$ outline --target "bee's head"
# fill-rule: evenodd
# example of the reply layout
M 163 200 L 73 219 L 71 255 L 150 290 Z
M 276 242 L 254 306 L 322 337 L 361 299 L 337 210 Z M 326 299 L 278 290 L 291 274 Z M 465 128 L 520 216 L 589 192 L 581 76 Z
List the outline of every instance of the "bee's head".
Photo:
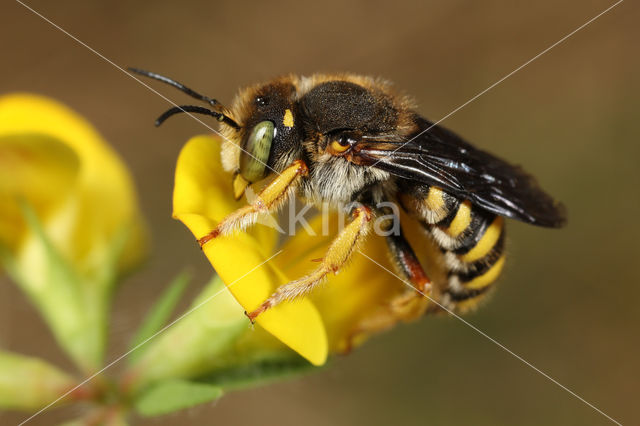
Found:
M 234 152 L 223 153 L 223 157 L 230 156 L 234 157 L 227 160 L 234 163 L 235 170 L 245 180 L 250 183 L 258 181 L 266 177 L 269 173 L 278 172 L 285 168 L 300 152 L 302 133 L 301 125 L 297 125 L 296 88 L 290 78 L 282 78 L 263 85 L 251 87 L 241 91 L 237 97 L 231 110 L 233 115 L 240 124 L 240 129 L 236 131 L 224 131 L 225 136 L 236 144 L 235 148 L 225 145 L 225 151 L 233 150 Z M 232 164 L 225 164 L 225 168 L 231 168 Z

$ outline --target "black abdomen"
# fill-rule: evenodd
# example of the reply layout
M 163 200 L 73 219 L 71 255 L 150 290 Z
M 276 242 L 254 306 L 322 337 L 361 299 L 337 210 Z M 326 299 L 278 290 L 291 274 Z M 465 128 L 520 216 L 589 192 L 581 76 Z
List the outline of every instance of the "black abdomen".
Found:
M 459 200 L 436 187 L 421 186 L 408 192 L 404 191 L 402 200 L 405 208 L 423 222 L 425 228 L 440 247 L 444 257 L 444 264 L 447 271 L 447 281 L 435 289 L 434 295 L 440 303 L 449 309 L 464 311 L 474 307 L 498 277 L 504 265 L 504 256 L 505 234 L 503 218 L 473 205 L 467 200 Z

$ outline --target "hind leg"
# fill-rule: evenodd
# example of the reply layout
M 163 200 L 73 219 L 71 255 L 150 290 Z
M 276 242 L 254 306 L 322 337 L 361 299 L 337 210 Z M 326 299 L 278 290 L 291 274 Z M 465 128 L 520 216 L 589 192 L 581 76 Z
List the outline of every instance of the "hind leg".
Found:
M 387 236 L 387 243 L 391 257 L 395 264 L 397 270 L 405 280 L 405 284 L 410 284 L 404 292 L 392 300 L 389 307 L 395 320 L 410 321 L 414 320 L 422 316 L 431 302 L 429 298 L 431 297 L 431 281 L 423 269 L 412 248 L 401 231 L 400 234 Z

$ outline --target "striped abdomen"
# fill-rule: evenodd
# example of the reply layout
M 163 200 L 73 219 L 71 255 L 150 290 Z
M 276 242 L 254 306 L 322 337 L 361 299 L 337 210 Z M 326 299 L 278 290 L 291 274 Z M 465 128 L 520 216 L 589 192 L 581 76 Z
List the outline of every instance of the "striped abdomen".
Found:
M 435 290 L 434 296 L 439 297 L 439 303 L 450 309 L 464 311 L 475 306 L 482 296 L 486 294 L 492 284 L 498 277 L 504 265 L 504 245 L 505 235 L 503 218 L 473 205 L 468 201 L 459 200 L 436 187 L 413 187 L 413 192 L 403 198 L 403 203 L 408 210 L 422 219 L 425 227 L 443 252 L 448 279 L 443 287 Z

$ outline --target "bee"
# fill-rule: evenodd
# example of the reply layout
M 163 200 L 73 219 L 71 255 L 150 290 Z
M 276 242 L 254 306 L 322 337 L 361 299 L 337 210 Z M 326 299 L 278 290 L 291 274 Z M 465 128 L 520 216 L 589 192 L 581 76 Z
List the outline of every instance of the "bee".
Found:
M 566 224 L 566 209 L 540 188 L 533 177 L 520 168 L 473 146 L 451 131 L 422 117 L 408 97 L 397 94 L 387 81 L 353 74 L 318 74 L 307 77 L 289 75 L 241 90 L 229 109 L 216 100 L 199 94 L 176 81 L 147 71 L 129 69 L 134 72 L 167 83 L 208 104 L 210 108 L 188 105 L 171 108 L 158 118 L 156 126 L 177 113 L 187 112 L 210 115 L 220 121 L 220 132 L 223 137 L 222 166 L 233 175 L 234 196 L 239 199 L 249 184 L 272 178 L 254 202 L 230 214 L 207 235 L 199 239 L 201 246 L 212 239 L 255 223 L 259 214 L 274 211 L 294 194 L 306 203 L 327 203 L 335 208 L 350 206 L 351 221 L 342 229 L 315 270 L 305 276 L 280 287 L 255 310 L 247 314 L 252 321 L 264 311 L 286 300 L 294 299 L 309 293 L 330 274 L 341 270 L 370 230 L 372 218 L 389 213 L 378 207 L 385 202 L 397 203 L 411 219 L 421 223 L 425 235 L 441 252 L 445 278 L 439 282 L 432 281 L 403 232 L 404 227 L 386 237 L 389 254 L 399 274 L 414 288 L 399 295 L 389 306 L 386 322 L 416 319 L 434 306 L 425 302 L 428 298 L 447 310 L 462 312 L 474 307 L 489 290 L 503 268 L 505 260 L 505 217 L 534 225 L 556 228 Z

